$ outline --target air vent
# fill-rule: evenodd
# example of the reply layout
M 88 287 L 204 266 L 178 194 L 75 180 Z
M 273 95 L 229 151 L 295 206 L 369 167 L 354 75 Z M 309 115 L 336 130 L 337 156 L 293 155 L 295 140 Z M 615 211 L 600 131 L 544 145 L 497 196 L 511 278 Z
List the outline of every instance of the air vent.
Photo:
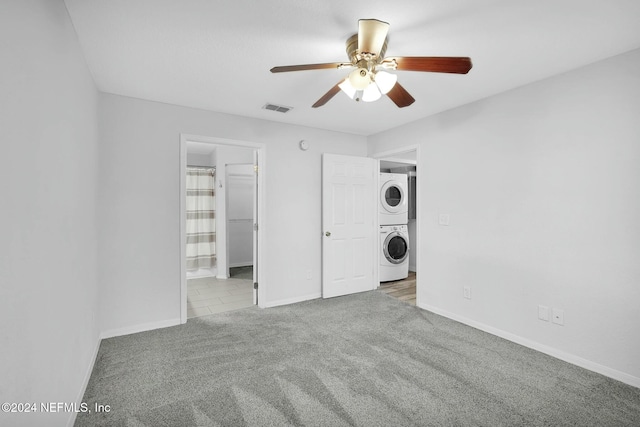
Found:
M 266 104 L 261 108 L 277 112 L 286 113 L 294 107 L 278 106 L 280 105 L 271 104 L 267 103 L 269 104 Z

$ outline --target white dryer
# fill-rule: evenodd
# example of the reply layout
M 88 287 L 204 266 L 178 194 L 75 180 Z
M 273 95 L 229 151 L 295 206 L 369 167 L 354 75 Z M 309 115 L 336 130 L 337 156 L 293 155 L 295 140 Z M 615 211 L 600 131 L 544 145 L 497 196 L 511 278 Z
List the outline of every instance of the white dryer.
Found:
M 380 236 L 381 250 L 379 255 L 380 259 L 379 278 L 380 282 L 384 282 L 404 279 L 408 277 L 409 271 L 409 242 L 408 229 L 407 225 L 386 225 L 380 227 Z
M 406 174 L 402 174 L 380 173 L 379 180 L 379 186 L 380 190 L 379 197 L 379 225 L 395 225 L 408 223 L 408 179 Z

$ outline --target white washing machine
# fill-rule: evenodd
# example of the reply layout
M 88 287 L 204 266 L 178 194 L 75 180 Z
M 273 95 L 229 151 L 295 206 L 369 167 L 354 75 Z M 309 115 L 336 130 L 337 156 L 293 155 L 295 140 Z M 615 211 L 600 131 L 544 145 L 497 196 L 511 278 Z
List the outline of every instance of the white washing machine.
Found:
M 379 186 L 380 190 L 379 197 L 379 221 L 380 225 L 399 225 L 408 223 L 408 178 L 406 174 L 402 174 L 380 173 L 379 180 Z
M 404 279 L 409 275 L 409 242 L 408 229 L 407 225 L 386 225 L 380 227 L 380 244 L 381 242 L 379 277 L 380 282 L 384 282 Z

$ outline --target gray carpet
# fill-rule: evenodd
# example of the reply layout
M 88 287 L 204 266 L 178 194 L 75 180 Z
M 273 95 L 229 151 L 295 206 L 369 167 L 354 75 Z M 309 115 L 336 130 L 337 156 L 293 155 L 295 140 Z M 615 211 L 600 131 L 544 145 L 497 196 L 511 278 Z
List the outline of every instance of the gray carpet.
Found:
M 245 266 L 243 267 L 233 267 L 229 269 L 229 274 L 231 278 L 241 279 L 248 280 L 253 280 L 253 266 Z
M 78 414 L 76 426 L 110 425 L 131 426 L 266 426 L 306 425 L 313 426 L 636 426 L 640 425 L 640 390 L 406 304 L 377 291 L 326 300 L 317 300 L 271 309 L 252 308 L 193 319 L 184 325 L 103 340 L 84 399 L 91 409 L 95 403 L 111 405 L 110 413 Z

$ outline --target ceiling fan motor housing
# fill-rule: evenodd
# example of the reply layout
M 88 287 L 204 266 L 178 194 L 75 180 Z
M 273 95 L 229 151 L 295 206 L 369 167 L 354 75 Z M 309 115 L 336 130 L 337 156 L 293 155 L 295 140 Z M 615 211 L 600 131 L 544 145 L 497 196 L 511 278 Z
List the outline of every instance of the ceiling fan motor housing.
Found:
M 352 36 L 346 41 L 346 52 L 351 61 L 354 65 L 358 63 L 363 60 L 367 61 L 369 63 L 373 66 L 381 62 L 385 55 L 387 47 L 388 37 L 385 40 L 379 54 L 368 52 L 362 52 L 358 51 L 358 35 L 357 33 Z

